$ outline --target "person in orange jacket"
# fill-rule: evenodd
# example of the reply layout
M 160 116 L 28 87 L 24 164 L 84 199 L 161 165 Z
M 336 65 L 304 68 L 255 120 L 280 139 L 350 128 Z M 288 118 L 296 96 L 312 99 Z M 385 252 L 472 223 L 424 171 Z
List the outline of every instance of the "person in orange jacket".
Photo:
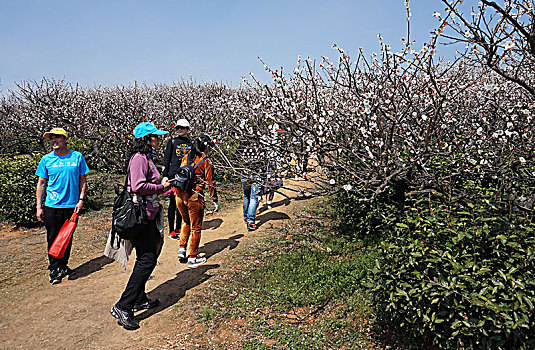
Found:
M 214 143 L 208 135 L 203 134 L 193 141 L 193 146 L 190 153 L 182 158 L 181 166 L 189 164 L 194 166 L 202 161 L 195 171 L 196 184 L 192 190 L 187 192 L 174 188 L 177 207 L 182 217 L 182 226 L 180 234 L 178 257 L 181 259 L 188 257 L 188 268 L 194 268 L 205 263 L 207 258 L 198 256 L 198 251 L 201 235 L 202 222 L 204 214 L 205 202 L 203 192 L 206 185 L 215 205 L 215 212 L 219 207 L 212 166 L 206 155 L 211 149 Z M 191 235 L 191 241 L 189 247 L 189 254 L 186 256 L 186 248 Z

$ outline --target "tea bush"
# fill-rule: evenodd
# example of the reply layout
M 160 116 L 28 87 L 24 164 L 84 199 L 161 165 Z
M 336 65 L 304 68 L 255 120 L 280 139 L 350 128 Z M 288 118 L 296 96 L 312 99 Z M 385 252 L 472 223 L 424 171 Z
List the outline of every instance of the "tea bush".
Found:
M 396 222 L 398 222 L 402 216 L 404 205 L 404 199 L 403 192 L 398 188 L 391 188 L 380 195 L 376 201 L 372 202 L 359 202 L 359 194 L 344 191 L 340 192 L 334 197 L 333 206 L 335 208 L 333 217 L 338 224 L 338 231 L 349 240 L 354 241 L 361 241 L 368 244 L 376 243 L 380 241 L 389 234 Z
M 41 155 L 35 154 L 31 155 L 15 157 L 9 156 L 4 156 L 0 157 L 0 220 L 8 220 L 24 226 L 37 226 L 38 222 L 35 217 L 35 207 L 36 203 L 35 194 L 37 179 L 35 175 L 35 171 Z
M 377 263 L 376 271 L 377 281 L 374 296 L 380 321 L 402 334 L 406 341 L 424 347 L 435 346 L 442 349 L 463 348 L 503 348 L 526 349 L 535 347 L 535 278 L 533 274 L 535 267 L 535 225 L 532 215 L 516 215 L 506 211 L 502 202 L 485 199 L 462 208 L 444 204 L 429 197 L 418 197 L 407 208 L 404 221 L 397 223 L 391 237 L 382 244 L 383 260 Z

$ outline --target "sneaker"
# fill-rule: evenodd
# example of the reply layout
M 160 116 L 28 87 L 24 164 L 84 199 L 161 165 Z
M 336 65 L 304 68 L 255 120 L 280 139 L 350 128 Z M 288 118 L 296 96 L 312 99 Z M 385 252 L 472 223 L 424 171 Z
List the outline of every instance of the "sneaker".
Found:
M 178 258 L 181 259 L 185 259 L 186 257 L 186 248 L 184 247 L 179 247 L 178 252 Z
M 147 299 L 146 301 L 138 304 L 138 303 L 135 304 L 132 311 L 135 312 L 142 310 L 146 310 L 151 309 L 157 307 L 160 303 L 159 299 Z
M 180 237 L 180 230 L 176 231 L 174 231 L 170 232 L 168 237 L 171 238 L 169 239 L 178 240 Z
M 57 269 L 51 270 L 49 276 L 49 282 L 52 284 L 57 284 L 61 283 L 62 279 L 62 277 L 60 269 L 59 268 Z
M 66 267 L 60 269 L 60 274 L 62 278 L 68 276 L 72 275 L 75 272 L 67 266 L 64 266 Z
M 248 231 L 253 231 L 257 229 L 258 228 L 256 224 L 252 223 L 247 223 L 247 227 Z
M 195 257 L 189 257 L 188 260 L 188 268 L 194 268 L 206 263 L 207 259 L 205 257 L 201 257 L 197 256 Z
M 116 304 L 111 308 L 110 313 L 111 315 L 117 319 L 118 319 L 118 323 L 128 330 L 134 330 L 140 328 L 139 323 L 138 321 L 134 319 L 132 310 L 126 310 L 121 308 Z

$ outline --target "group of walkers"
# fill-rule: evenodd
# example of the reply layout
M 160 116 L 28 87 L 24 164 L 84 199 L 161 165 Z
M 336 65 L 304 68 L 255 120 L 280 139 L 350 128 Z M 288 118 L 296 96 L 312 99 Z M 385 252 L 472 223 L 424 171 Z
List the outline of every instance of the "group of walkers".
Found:
M 203 134 L 191 141 L 189 137 L 190 125 L 186 119 L 179 119 L 174 126 L 178 135 L 170 139 L 166 145 L 162 175 L 158 171 L 153 158 L 158 152 L 161 136 L 169 133 L 159 129 L 151 122 L 143 122 L 134 127 L 126 183 L 127 191 L 131 193 L 134 201 L 142 202 L 146 209 L 147 223 L 142 225 L 142 233 L 128 240 L 122 240 L 117 236 L 110 234 L 104 255 L 112 257 L 125 266 L 132 249 L 136 249 L 136 261 L 128 282 L 118 302 L 109 311 L 125 329 L 132 330 L 140 327 L 134 316 L 135 311 L 153 308 L 159 306 L 159 300 L 147 298 L 145 286 L 155 267 L 163 245 L 163 211 L 158 199 L 159 195 L 166 194 L 170 195 L 168 212 L 169 238 L 178 240 L 178 258 L 191 269 L 206 263 L 206 258 L 199 255 L 202 223 L 206 204 L 204 190 L 206 186 L 217 211 L 219 207 L 212 164 L 207 155 L 215 144 L 208 135 Z M 38 181 L 36 193 L 37 219 L 45 224 L 49 250 L 66 220 L 75 212 L 80 213 L 86 199 L 86 175 L 89 169 L 82 154 L 68 148 L 68 134 L 63 128 L 54 128 L 43 135 L 49 140 L 52 151 L 42 158 L 36 170 Z M 244 197 L 243 216 L 249 230 L 256 230 L 255 217 L 261 187 L 256 179 L 242 178 Z M 72 243 L 71 239 L 63 257 L 59 259 L 49 255 L 49 282 L 55 285 L 74 272 L 67 266 Z M 180 168 L 188 164 L 193 167 L 195 182 L 192 189 L 185 191 L 172 185 Z M 247 166 L 253 166 L 260 155 L 249 145 L 242 145 L 236 154 Z M 114 246 L 114 238 L 118 244 Z

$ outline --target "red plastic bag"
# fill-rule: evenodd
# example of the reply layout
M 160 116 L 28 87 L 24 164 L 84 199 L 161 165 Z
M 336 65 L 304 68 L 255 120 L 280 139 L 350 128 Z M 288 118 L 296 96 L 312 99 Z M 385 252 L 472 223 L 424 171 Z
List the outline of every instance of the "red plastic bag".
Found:
M 56 258 L 63 258 L 66 249 L 71 239 L 72 235 L 76 228 L 76 220 L 78 215 L 75 211 L 70 219 L 66 221 L 60 230 L 49 250 L 48 254 Z

